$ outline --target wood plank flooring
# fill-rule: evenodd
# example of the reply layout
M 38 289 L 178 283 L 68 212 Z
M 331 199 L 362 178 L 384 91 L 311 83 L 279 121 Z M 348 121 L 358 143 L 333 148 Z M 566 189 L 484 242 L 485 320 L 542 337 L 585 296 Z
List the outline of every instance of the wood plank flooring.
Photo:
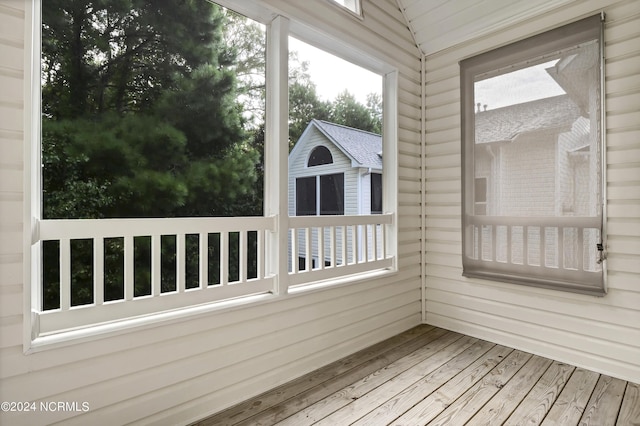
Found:
M 196 423 L 200 426 L 245 425 L 323 425 L 327 426 L 358 425 L 407 425 L 540 425 L 623 426 L 640 425 L 640 385 L 603 375 L 521 351 L 427 325 L 422 325 L 333 363 L 257 397 Z

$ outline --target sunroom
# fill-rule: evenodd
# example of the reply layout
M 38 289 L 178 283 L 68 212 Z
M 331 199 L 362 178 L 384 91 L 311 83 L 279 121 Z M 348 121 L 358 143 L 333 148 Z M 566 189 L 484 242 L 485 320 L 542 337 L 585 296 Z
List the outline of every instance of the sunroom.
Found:
M 640 419 L 640 4 L 634 0 L 429 1 L 425 0 L 282 0 L 133 2 L 0 0 L 0 344 L 0 423 L 5 424 L 365 424 L 636 424 Z M 381 135 L 376 209 L 345 205 L 374 172 L 362 167 L 353 181 L 332 169 L 339 162 L 314 159 L 312 146 L 298 167 L 308 186 L 291 189 L 288 156 L 302 132 L 313 119 Z M 295 216 L 296 196 L 314 211 Z M 338 62 L 358 70 L 353 80 Z

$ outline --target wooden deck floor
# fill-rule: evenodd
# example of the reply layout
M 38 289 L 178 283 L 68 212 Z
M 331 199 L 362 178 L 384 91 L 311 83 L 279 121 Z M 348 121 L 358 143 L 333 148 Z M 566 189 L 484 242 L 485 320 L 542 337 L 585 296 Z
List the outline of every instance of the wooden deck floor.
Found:
M 424 325 L 415 328 L 322 368 L 255 398 L 201 421 L 198 425 L 343 425 L 537 425 L 640 425 L 640 386 L 635 384 L 513 349 L 449 331 Z

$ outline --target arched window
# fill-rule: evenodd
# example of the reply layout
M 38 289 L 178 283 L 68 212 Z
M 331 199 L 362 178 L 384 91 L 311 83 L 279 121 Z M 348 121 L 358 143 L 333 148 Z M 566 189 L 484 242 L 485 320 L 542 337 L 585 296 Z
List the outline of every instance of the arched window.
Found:
M 321 165 L 328 164 L 333 164 L 333 159 L 331 153 L 327 147 L 323 146 L 316 146 L 312 151 L 309 157 L 308 163 L 308 167 Z

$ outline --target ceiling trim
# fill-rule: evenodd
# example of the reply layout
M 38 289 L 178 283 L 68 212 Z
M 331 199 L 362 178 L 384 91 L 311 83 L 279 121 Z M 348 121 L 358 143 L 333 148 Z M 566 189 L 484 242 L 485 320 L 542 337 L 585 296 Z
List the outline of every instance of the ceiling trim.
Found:
M 562 9 L 577 0 L 513 0 L 508 3 L 497 2 L 492 0 L 476 3 L 472 6 L 465 6 L 465 2 L 450 0 L 395 0 L 404 18 L 415 43 L 424 56 L 429 55 L 457 46 L 461 45 L 478 38 L 482 38 L 558 9 Z M 458 24 L 449 30 L 441 28 L 444 21 Z M 438 9 L 439 13 L 422 12 L 428 1 L 430 11 Z M 471 16 L 470 8 L 480 10 L 485 13 Z

